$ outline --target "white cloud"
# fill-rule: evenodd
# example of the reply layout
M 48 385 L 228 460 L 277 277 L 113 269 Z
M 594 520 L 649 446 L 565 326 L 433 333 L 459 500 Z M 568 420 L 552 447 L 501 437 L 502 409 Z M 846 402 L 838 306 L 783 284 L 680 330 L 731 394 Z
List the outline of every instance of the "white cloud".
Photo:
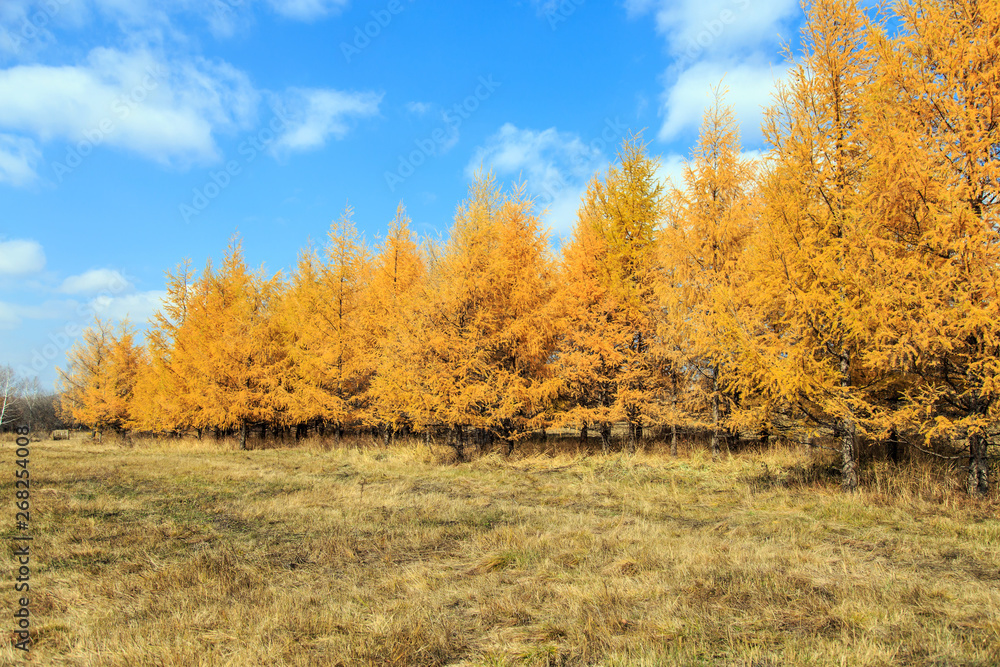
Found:
M 665 41 L 670 63 L 663 76 L 665 86 L 661 109 L 664 119 L 659 134 L 660 140 L 671 141 L 688 131 L 698 131 L 703 112 L 710 102 L 710 90 L 722 82 L 729 91 L 725 101 L 735 107 L 746 142 L 752 144 L 760 144 L 761 107 L 769 104 L 775 81 L 788 71 L 781 50 L 782 43 L 788 40 L 802 14 L 799 0 L 626 0 L 625 5 L 629 14 L 634 17 L 651 14 L 655 17 L 656 29 Z
M 84 65 L 59 67 L 38 65 L 23 65 L 0 71 L 0 126 L 35 135 L 42 141 L 65 139 L 81 154 L 105 144 L 126 149 L 163 163 L 211 162 L 218 157 L 213 134 L 250 127 L 255 119 L 259 96 L 245 74 L 227 64 L 198 59 L 173 61 L 168 65 L 146 51 L 124 52 L 115 49 L 97 48 L 90 52 Z
M 5 53 L 19 57 L 30 55 L 58 41 L 53 33 L 65 29 L 82 29 L 100 19 L 106 23 L 116 24 L 129 39 L 139 38 L 147 43 L 177 36 L 180 32 L 172 22 L 173 17 L 180 15 L 194 16 L 205 21 L 215 37 L 229 37 L 253 24 L 256 6 L 263 6 L 287 19 L 311 22 L 337 13 L 349 4 L 349 0 L 1 0 L 0 5 L 0 57 Z
M 406 110 L 411 114 L 421 116 L 426 114 L 433 109 L 433 104 L 422 102 L 414 102 L 410 101 L 405 106 Z
M 37 176 L 35 167 L 41 158 L 41 153 L 31 139 L 0 133 L 0 182 L 17 187 L 27 185 L 33 182 Z
M 121 292 L 131 288 L 131 284 L 119 271 L 110 269 L 94 269 L 79 275 L 67 277 L 58 291 L 69 294 L 94 294 L 106 290 L 115 293 Z
M 726 90 L 725 103 L 732 105 L 741 124 L 741 132 L 745 143 L 756 146 L 761 140 L 761 121 L 764 107 L 770 104 L 777 82 L 783 78 L 789 69 L 787 64 L 774 65 L 756 62 L 746 62 L 730 65 L 714 62 L 701 62 L 684 71 L 664 94 L 663 105 L 664 120 L 659 133 L 659 139 L 666 141 L 674 140 L 687 131 L 697 131 L 701 124 L 704 111 L 712 103 L 714 88 L 720 84 Z
M 79 302 L 74 300 L 49 299 L 39 303 L 23 304 L 0 302 L 0 329 L 15 329 L 21 326 L 24 320 L 70 320 L 79 319 L 81 312 L 87 312 Z
M 269 4 L 275 12 L 287 18 L 302 21 L 312 21 L 340 11 L 348 4 L 348 0 L 267 0 Z
M 741 153 L 741 157 L 746 160 L 758 163 L 758 165 L 763 165 L 771 153 L 767 150 L 756 149 L 754 150 L 745 150 Z
M 787 39 L 788 22 L 800 15 L 800 1 L 795 0 L 626 0 L 626 8 L 631 16 L 655 13 L 657 32 L 664 36 L 671 53 L 692 62 L 705 56 L 729 55 L 743 49 L 755 49 L 762 44 L 776 45 L 780 43 L 782 34 Z
M 98 316 L 104 319 L 121 320 L 127 320 L 134 325 L 140 326 L 149 321 L 157 310 L 161 309 L 168 295 L 166 291 L 156 290 L 119 296 L 101 295 L 90 302 L 90 306 Z
M 129 43 L 140 44 L 158 43 L 175 33 L 169 20 L 172 13 L 197 11 L 204 13 L 205 7 L 215 9 L 224 3 L 207 2 L 195 0 L 1 0 L 0 5 L 0 58 L 6 54 L 22 62 L 33 62 L 43 60 L 39 55 L 63 42 L 63 33 L 84 30 L 100 20 L 102 32 L 107 25 L 116 25 Z
M 374 115 L 378 113 L 382 95 L 369 92 L 345 92 L 329 89 L 307 89 L 291 88 L 282 104 L 289 121 L 287 131 L 274 143 L 273 152 L 277 154 L 321 148 L 331 136 L 335 139 L 341 139 L 350 131 L 350 120 Z
M 19 276 L 39 272 L 45 267 L 46 259 L 42 246 L 34 240 L 11 240 L 9 241 L 0 241 L 0 275 Z
M 48 299 L 43 302 L 26 305 L 14 305 L 13 307 L 18 316 L 25 319 L 38 320 L 64 319 L 71 320 L 80 317 L 81 303 L 71 299 L 62 300 L 56 299 Z
M 538 131 L 518 128 L 508 122 L 495 134 L 487 139 L 485 145 L 477 149 L 466 168 L 467 176 L 472 177 L 480 168 L 493 169 L 498 176 L 508 178 L 512 177 L 523 182 L 529 195 L 534 196 L 537 203 L 548 210 L 548 222 L 556 234 L 566 234 L 572 229 L 581 200 L 591 176 L 607 167 L 609 161 L 602 151 L 588 145 L 574 133 L 560 132 L 555 128 Z
M 121 149 L 166 165 L 182 168 L 211 164 L 220 160 L 219 138 L 252 129 L 257 124 L 261 95 L 245 72 L 225 62 L 189 55 L 192 39 L 177 18 L 204 20 L 215 36 L 227 36 L 253 24 L 255 12 L 274 12 L 293 20 L 312 21 L 341 11 L 350 0 L 66 0 L 0 0 L 0 139 L 0 183 L 22 187 L 33 182 L 44 151 L 59 181 L 88 155 L 101 147 Z M 382 95 L 325 90 L 290 89 L 286 106 L 293 121 L 273 149 L 275 153 L 314 149 L 346 135 L 354 118 L 377 114 Z M 117 46 L 96 48 L 65 66 L 38 55 L 68 34 L 89 30 L 101 36 L 109 31 Z

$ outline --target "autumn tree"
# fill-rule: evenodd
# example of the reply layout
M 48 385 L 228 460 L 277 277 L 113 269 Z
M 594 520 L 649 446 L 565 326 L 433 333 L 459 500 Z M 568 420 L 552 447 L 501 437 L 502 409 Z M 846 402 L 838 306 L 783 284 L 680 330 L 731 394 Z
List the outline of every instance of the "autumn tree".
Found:
M 902 24 L 899 38 L 879 42 L 884 65 L 879 83 L 878 132 L 872 132 L 877 158 L 869 171 L 877 182 L 872 208 L 902 249 L 885 279 L 897 287 L 895 305 L 876 331 L 882 352 L 874 361 L 884 367 L 893 367 L 917 379 L 906 388 L 897 423 L 915 425 L 927 442 L 959 442 L 968 452 L 967 492 L 982 495 L 990 490 L 989 431 L 1000 413 L 1000 306 L 997 291 L 997 271 L 1000 266 L 1000 83 L 1000 5 L 996 1 L 958 0 L 903 0 L 895 6 Z
M 333 426 L 338 439 L 345 428 L 363 420 L 368 385 L 373 371 L 364 333 L 364 302 L 370 267 L 369 253 L 352 220 L 353 210 L 348 206 L 341 217 L 331 225 L 323 261 L 313 249 L 303 253 L 283 303 L 282 312 L 288 337 L 289 355 L 293 371 L 291 378 L 290 419 L 295 423 L 314 423 Z
M 603 240 L 589 218 L 581 211 L 572 236 L 562 247 L 556 302 L 558 306 L 559 339 L 554 371 L 559 380 L 561 398 L 556 423 L 562 425 L 575 425 L 581 428 L 581 437 L 586 440 L 590 428 L 595 427 L 600 434 L 603 448 L 608 449 L 613 423 L 622 417 L 616 409 L 616 371 L 624 361 L 623 347 L 615 342 L 627 340 L 627 334 L 615 314 L 614 304 L 608 295 L 607 281 L 601 269 L 601 262 L 606 251 Z
M 456 451 L 461 458 L 470 429 L 507 444 L 509 448 L 539 426 L 552 387 L 544 373 L 553 342 L 552 319 L 548 311 L 551 289 L 550 266 L 546 235 L 523 192 L 503 193 L 491 175 L 478 177 L 470 189 L 469 198 L 459 207 L 451 234 L 440 260 L 432 264 L 426 285 L 423 312 L 418 323 L 422 348 L 415 353 L 423 375 L 420 379 L 423 420 L 450 426 Z
M 745 389 L 760 391 L 806 417 L 814 429 L 827 428 L 839 439 L 843 486 L 851 490 L 858 488 L 857 443 L 872 408 L 871 383 L 862 359 L 873 321 L 878 318 L 867 265 L 868 249 L 878 243 L 865 214 L 862 180 L 869 150 L 864 129 L 867 93 L 876 63 L 864 14 L 854 0 L 817 0 L 808 7 L 801 63 L 792 69 L 787 83 L 781 85 L 763 126 L 769 146 L 768 172 L 762 183 L 763 210 L 760 231 L 753 243 L 755 274 L 750 290 L 758 310 L 777 317 L 765 335 L 742 338 L 757 350 L 742 354 Z
M 187 321 L 189 308 L 194 299 L 195 273 L 189 260 L 185 260 L 172 271 L 166 271 L 166 295 L 160 308 L 154 313 L 146 334 L 146 352 L 149 363 L 142 367 L 135 390 L 134 415 L 141 429 L 158 432 L 184 430 L 199 421 L 195 415 L 201 410 L 195 401 L 190 382 L 193 378 L 185 374 L 185 369 L 193 370 L 197 367 L 198 351 L 196 340 L 189 336 L 179 337 L 179 333 Z M 200 436 L 204 427 L 204 423 L 197 429 Z
M 273 314 L 273 306 L 280 297 L 282 288 L 280 274 L 268 278 L 263 270 L 251 271 L 245 266 L 241 243 L 234 237 L 218 271 L 210 261 L 192 288 L 190 298 L 184 305 L 184 318 L 175 335 L 175 350 L 184 350 L 183 354 L 173 361 L 189 393 L 185 406 L 196 406 L 198 411 L 184 420 L 196 428 L 232 429 L 238 433 L 240 449 L 245 449 L 249 428 L 253 425 L 281 422 L 287 410 L 288 363 L 281 326 Z
M 747 406 L 735 389 L 738 369 L 724 329 L 731 324 L 735 311 L 742 310 L 746 295 L 746 277 L 740 262 L 745 244 L 752 232 L 755 214 L 755 164 L 743 157 L 735 113 L 732 106 L 724 106 L 720 91 L 716 91 L 715 103 L 705 114 L 699 141 L 684 171 L 685 190 L 673 189 L 668 199 L 668 214 L 660 245 L 661 267 L 659 291 L 661 310 L 660 340 L 670 361 L 668 365 L 672 373 L 683 373 L 683 382 L 696 390 L 689 395 L 689 408 L 708 413 L 713 458 L 719 456 L 721 432 L 728 427 L 747 426 L 746 419 L 732 418 L 734 410 L 745 415 Z M 678 390 L 673 382 L 672 391 L 676 396 Z
M 614 421 L 627 423 L 629 448 L 634 448 L 642 436 L 643 426 L 658 419 L 659 407 L 655 399 L 663 373 L 650 349 L 656 335 L 656 241 L 663 214 L 663 191 L 656 177 L 658 161 L 649 157 L 638 136 L 625 141 L 618 153 L 618 164 L 610 168 L 604 178 L 595 177 L 588 187 L 572 239 L 564 250 L 560 296 L 561 311 L 561 336 L 556 371 L 562 381 L 564 398 L 569 401 L 560 419 L 599 425 L 605 447 Z
M 366 417 L 367 423 L 383 429 L 386 441 L 390 441 L 394 433 L 409 429 L 414 425 L 409 407 L 412 402 L 411 392 L 416 385 L 415 373 L 419 372 L 411 361 L 411 352 L 415 347 L 413 324 L 418 295 L 426 274 L 425 263 L 410 227 L 410 219 L 401 203 L 379 251 L 372 264 L 371 278 L 365 294 L 363 329 L 372 373 Z
M 84 330 L 82 337 L 67 353 L 66 369 L 57 369 L 61 384 L 61 412 L 65 419 L 84 424 L 93 429 L 98 438 L 109 429 L 121 433 L 135 425 L 132 409 L 134 388 L 145 358 L 142 348 L 136 344 L 134 330 L 124 321 L 116 327 L 96 317 L 94 325 Z

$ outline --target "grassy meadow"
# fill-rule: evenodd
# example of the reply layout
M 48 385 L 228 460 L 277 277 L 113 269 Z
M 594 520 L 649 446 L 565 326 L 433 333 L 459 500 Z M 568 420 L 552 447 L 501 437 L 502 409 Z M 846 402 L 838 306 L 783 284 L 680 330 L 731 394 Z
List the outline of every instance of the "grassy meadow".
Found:
M 30 465 L 33 545 L 31 607 L 34 645 L 26 662 L 43 665 L 115 666 L 270 665 L 732 665 L 759 667 L 786 665 L 1000 665 L 1000 502 L 965 499 L 957 476 L 917 463 L 900 472 L 873 462 L 866 467 L 862 493 L 845 496 L 824 454 L 796 449 L 734 455 L 714 463 L 697 447 L 674 459 L 662 452 L 605 455 L 574 451 L 525 451 L 508 458 L 492 453 L 455 465 L 445 449 L 421 444 L 331 448 L 315 443 L 297 448 L 241 451 L 209 441 L 143 441 L 131 447 L 78 439 L 34 443 Z M 23 664 L 25 657 L 6 643 L 0 650 L 0 664 Z M 9 548 L 1 566 L 5 582 L 14 578 Z M 12 609 L 19 595 L 5 584 L 3 607 Z M 13 498 L 13 473 L 2 484 L 6 497 Z

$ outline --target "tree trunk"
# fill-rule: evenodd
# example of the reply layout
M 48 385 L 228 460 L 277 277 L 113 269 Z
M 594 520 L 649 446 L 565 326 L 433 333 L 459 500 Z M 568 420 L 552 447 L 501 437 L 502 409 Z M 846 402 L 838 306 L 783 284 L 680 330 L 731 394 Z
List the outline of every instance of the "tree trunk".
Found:
M 589 436 L 588 426 L 585 422 L 580 429 L 580 439 L 581 443 L 586 444 Z
M 856 426 L 852 417 L 846 416 L 841 418 L 839 423 L 842 466 L 842 487 L 849 492 L 855 492 L 859 485 L 859 474 L 857 461 L 855 455 L 856 433 Z M 841 381 L 841 386 L 845 388 L 851 386 L 850 361 L 846 353 L 842 351 L 840 359 Z
M 384 427 L 384 445 L 387 449 L 391 444 L 394 430 L 391 424 L 386 424 Z
M 855 492 L 859 485 L 859 473 L 855 452 L 856 430 L 853 420 L 845 417 L 840 421 L 840 444 L 842 464 L 842 487 L 849 492 Z
M 893 428 L 890 432 L 889 438 L 887 443 L 888 447 L 888 455 L 890 459 L 894 464 L 898 464 L 900 461 L 900 441 L 895 428 Z
M 984 496 L 989 492 L 990 486 L 988 457 L 987 456 L 988 443 L 982 434 L 977 433 L 968 436 L 968 444 L 970 457 L 968 470 L 967 491 L 970 496 Z
M 239 434 L 239 450 L 246 450 L 246 446 L 248 431 L 249 429 L 247 424 L 245 421 L 240 423 Z
M 712 421 L 711 452 L 713 460 L 718 460 L 720 454 L 719 435 L 720 407 L 718 393 L 718 381 L 717 376 L 718 370 L 714 369 L 712 384 L 712 396 L 711 401 Z
M 460 463 L 465 461 L 464 441 L 465 434 L 462 425 L 455 425 L 453 429 L 454 433 L 453 432 L 452 446 L 456 454 L 457 459 Z
M 609 451 L 611 432 L 611 424 L 606 422 L 600 425 L 600 432 L 602 443 L 602 450 L 605 454 Z
M 676 372 L 671 372 L 672 396 L 672 402 L 673 414 L 671 428 L 671 439 L 670 450 L 671 456 L 676 458 L 678 455 L 678 430 L 677 426 L 678 412 L 677 408 L 678 404 L 678 381 Z

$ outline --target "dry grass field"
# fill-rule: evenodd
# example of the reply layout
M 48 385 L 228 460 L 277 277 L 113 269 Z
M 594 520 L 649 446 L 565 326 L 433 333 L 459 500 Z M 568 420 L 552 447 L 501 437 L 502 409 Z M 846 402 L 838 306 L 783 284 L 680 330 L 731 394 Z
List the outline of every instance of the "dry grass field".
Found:
M 492 454 L 458 465 L 447 462 L 447 450 L 413 446 L 326 449 L 318 445 L 242 452 L 190 441 L 145 442 L 131 448 L 79 440 L 34 443 L 31 457 L 33 560 L 31 608 L 36 641 L 27 662 L 44 665 L 116 666 L 273 665 L 733 665 L 761 667 L 784 665 L 1000 665 L 1000 501 L 969 502 L 930 468 L 911 467 L 899 474 L 869 465 L 863 493 L 845 497 L 817 455 L 793 450 L 741 454 L 713 464 L 703 453 L 617 455 L 522 453 L 510 459 Z M 7 645 L 0 649 L 0 664 L 23 664 L 24 656 Z M 5 583 L 2 607 L 12 609 L 18 595 Z M 5 582 L 14 579 L 9 548 L 1 568 Z M 12 470 L 0 493 L 13 498 Z

